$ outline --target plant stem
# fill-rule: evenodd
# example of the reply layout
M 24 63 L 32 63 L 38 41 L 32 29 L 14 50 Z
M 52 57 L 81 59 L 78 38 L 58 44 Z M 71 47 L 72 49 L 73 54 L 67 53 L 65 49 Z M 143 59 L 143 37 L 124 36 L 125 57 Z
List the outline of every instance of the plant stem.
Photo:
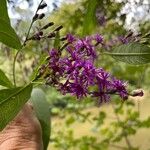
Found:
M 128 136 L 127 134 L 126 131 L 124 131 L 124 129 L 123 129 L 123 135 L 129 150 L 132 150 L 132 146 L 129 139 L 128 139 Z M 113 104 L 112 105 L 114 112 L 116 116 L 116 119 L 117 119 L 118 123 L 121 123 L 121 121 L 117 113 L 115 112 L 115 108 Z M 122 104 L 121 104 L 122 105 Z M 123 127 L 124 128 L 124 127 Z
M 127 148 L 119 145 L 111 144 L 109 145 L 111 146 L 118 149 L 126 150 Z
M 27 41 L 32 27 L 34 22 L 33 18 L 30 25 L 25 39 L 20 50 L 19 49 L 15 55 L 13 63 L 13 79 L 14 85 L 16 88 L 16 61 L 19 54 L 25 45 Z M 41 1 L 38 6 L 36 11 L 35 14 L 37 14 L 37 13 L 39 9 L 38 9 L 41 4 L 42 4 L 43 0 L 41 0 Z

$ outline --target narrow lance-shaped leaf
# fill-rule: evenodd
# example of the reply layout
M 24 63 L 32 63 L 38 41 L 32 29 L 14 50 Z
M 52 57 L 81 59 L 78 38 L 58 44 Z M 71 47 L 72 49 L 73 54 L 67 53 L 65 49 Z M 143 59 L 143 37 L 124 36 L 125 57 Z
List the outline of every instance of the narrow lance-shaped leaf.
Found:
M 25 87 L 16 88 L 0 90 L 0 131 L 16 116 L 23 106 L 29 99 L 31 95 L 32 88 L 32 84 L 30 84 Z
M 4 20 L 9 24 L 10 24 L 10 22 L 7 11 L 7 7 L 6 0 L 1 0 L 0 3 L 0 18 Z
M 40 89 L 36 88 L 35 90 L 34 88 L 31 96 L 31 101 L 33 104 L 34 109 L 40 122 L 42 129 L 42 136 L 43 140 L 44 148 L 46 150 L 49 143 L 50 135 L 50 114 L 49 105 L 47 101 L 46 100 L 45 93 Z
M 85 17 L 84 16 L 83 29 L 83 35 L 90 34 L 93 29 L 94 27 L 95 29 L 96 23 L 96 10 L 98 2 L 97 0 L 88 0 L 87 2 L 88 4 Z
M 0 85 L 2 85 L 2 86 L 10 88 L 13 87 L 12 83 L 11 82 L 7 77 L 4 72 L 0 69 Z
M 131 43 L 129 44 L 121 45 L 113 49 L 112 52 L 104 52 L 104 54 L 110 55 L 115 59 L 119 61 L 120 61 L 134 65 L 140 65 L 148 63 L 150 63 L 150 47 L 147 46 L 143 44 L 137 43 Z
M 21 44 L 19 39 L 16 33 L 12 27 L 11 26 L 7 10 L 7 7 L 6 0 L 0 0 L 0 42 L 4 43 L 5 44 L 10 47 L 17 49 L 20 49 L 21 48 Z
M 40 57 L 39 62 L 36 66 L 33 72 L 30 77 L 31 80 L 34 80 L 38 74 L 39 70 L 40 67 L 44 64 L 45 64 L 47 57 L 47 55 L 46 54 L 42 54 Z
M 58 30 L 56 33 L 56 34 L 54 42 L 54 48 L 59 49 L 60 47 L 60 35 Z

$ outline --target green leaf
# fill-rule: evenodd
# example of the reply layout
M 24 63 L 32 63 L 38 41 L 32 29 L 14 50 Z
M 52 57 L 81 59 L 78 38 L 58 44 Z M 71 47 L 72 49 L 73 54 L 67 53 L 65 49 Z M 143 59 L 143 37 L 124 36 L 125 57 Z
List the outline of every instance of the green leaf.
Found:
M 13 48 L 18 49 L 22 48 L 21 47 L 21 44 L 17 35 L 12 27 L 7 22 L 0 18 L 0 23 L 1 21 L 0 26 L 0 41 L 6 45 Z
M 87 0 L 88 4 L 85 17 L 84 16 L 83 29 L 83 35 L 86 35 L 91 33 L 92 31 L 96 26 L 96 17 L 95 13 L 96 15 L 96 10 L 98 2 L 97 0 L 88 0 L 88 2 Z
M 49 104 L 46 99 L 45 94 L 41 89 L 37 88 L 35 88 L 32 93 L 31 98 L 32 103 L 38 118 L 41 124 L 43 135 L 42 133 L 44 148 L 46 150 L 49 143 L 50 137 L 50 115 Z
M 59 32 L 56 32 L 56 34 L 54 42 L 54 48 L 59 49 L 60 47 L 60 36 Z
M 19 39 L 15 31 L 14 30 L 11 26 L 7 10 L 6 0 L 0 0 L 0 41 L 6 45 L 13 48 L 18 49 L 22 48 L 21 47 L 21 44 Z
M 0 131 L 16 116 L 23 106 L 29 99 L 31 94 L 32 88 L 32 84 L 27 85 L 26 87 L 22 87 L 9 89 L 0 90 Z
M 1 0 L 0 3 L 0 18 L 4 20 L 8 23 L 10 23 L 10 22 L 7 11 L 7 7 L 6 0 Z
M 30 78 L 32 80 L 34 80 L 38 74 L 40 68 L 44 63 L 45 65 L 45 63 L 47 59 L 47 55 L 46 54 L 42 54 L 39 59 L 39 62 L 34 69 L 34 70 L 31 75 Z
M 4 72 L 0 69 L 0 85 L 10 88 L 14 87 L 13 86 L 11 82 L 7 77 Z
M 134 65 L 140 65 L 148 63 L 150 63 L 150 47 L 147 46 L 139 43 L 131 43 L 129 44 L 121 45 L 115 48 L 114 49 L 112 52 L 105 52 L 104 54 L 110 55 L 115 59 L 119 61 L 120 61 Z

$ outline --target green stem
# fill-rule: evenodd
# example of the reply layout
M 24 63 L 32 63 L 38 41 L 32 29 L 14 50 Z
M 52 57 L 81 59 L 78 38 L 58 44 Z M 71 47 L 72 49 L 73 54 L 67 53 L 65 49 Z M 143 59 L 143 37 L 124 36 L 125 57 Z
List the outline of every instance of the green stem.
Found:
M 101 54 L 106 55 L 119 56 L 137 56 L 150 55 L 150 53 L 115 53 L 111 52 L 113 53 L 109 52 L 104 52 Z
M 25 39 L 20 50 L 19 49 L 15 55 L 13 63 L 13 79 L 14 85 L 16 88 L 16 61 L 19 54 L 25 45 L 27 41 L 32 27 L 34 22 L 33 18 L 30 25 Z M 42 4 L 43 0 L 41 0 L 41 1 L 38 6 L 36 11 L 35 14 L 37 14 L 37 13 L 39 9 L 38 9 L 41 4 Z
M 124 128 L 122 129 L 124 138 L 129 150 L 132 150 L 132 146 L 129 139 L 128 140 L 128 136 L 125 130 L 123 129 L 126 127 L 122 127 Z M 117 122 L 120 123 L 121 123 L 121 121 L 119 115 L 115 112 L 115 108 L 113 104 L 112 103 L 112 107 L 116 116 Z M 120 104 L 123 105 L 123 104 L 124 103 Z M 122 106 L 121 105 L 121 107 L 122 107 Z
M 126 150 L 127 148 L 119 145 L 111 144 L 109 145 L 111 146 L 118 149 Z
M 16 67 L 16 60 L 19 53 L 22 49 L 22 48 L 19 50 L 18 50 L 14 58 L 13 65 L 13 79 L 14 85 L 16 88 L 16 77 L 15 73 Z

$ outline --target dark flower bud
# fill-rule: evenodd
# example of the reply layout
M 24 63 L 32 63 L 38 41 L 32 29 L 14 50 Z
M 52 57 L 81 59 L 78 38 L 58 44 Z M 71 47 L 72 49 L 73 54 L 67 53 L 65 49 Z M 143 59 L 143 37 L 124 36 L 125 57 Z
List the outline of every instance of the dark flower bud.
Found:
M 67 37 L 66 36 L 62 38 L 59 40 L 63 41 L 67 40 Z
M 145 37 L 145 38 L 150 36 L 150 32 L 146 33 L 143 37 Z
M 46 5 L 48 4 L 44 3 L 42 4 L 38 7 L 38 11 L 39 9 L 43 9 L 48 6 Z
M 53 85 L 53 86 L 58 84 L 58 82 L 56 78 L 52 77 L 47 77 L 46 80 L 45 84 L 48 85 Z
M 33 21 L 36 21 L 38 19 L 39 15 L 40 14 L 35 14 L 34 18 L 33 16 Z
M 38 18 L 39 19 L 41 19 L 45 17 L 45 14 L 43 13 L 39 15 Z
M 44 65 L 43 65 L 38 69 L 38 73 L 35 79 L 36 80 L 43 76 L 46 70 L 46 66 Z
M 40 40 L 41 39 L 39 35 L 40 34 L 35 34 L 32 38 L 32 40 Z
M 52 22 L 51 22 L 47 24 L 41 28 L 41 30 L 46 29 L 51 26 L 55 24 Z
M 44 74 L 46 70 L 46 66 L 44 65 L 42 65 L 39 69 L 39 74 L 42 75 Z
M 142 33 L 139 33 L 135 36 L 137 37 L 141 37 L 142 35 Z
M 124 101 L 128 99 L 128 96 L 126 95 L 123 97 L 122 98 Z
M 47 58 L 46 56 L 46 61 L 50 60 L 50 56 L 48 56 Z
M 41 37 L 43 34 L 43 32 L 41 31 L 38 33 Z
M 62 24 L 61 26 L 59 26 L 53 31 L 58 31 L 62 29 L 63 28 Z
M 57 35 L 53 32 L 51 33 L 46 37 L 51 38 L 56 36 Z
M 129 32 L 126 36 L 125 38 L 128 38 L 132 36 L 134 34 L 132 33 L 134 32 L 130 31 Z
M 144 94 L 143 90 L 136 90 L 132 91 L 130 95 L 134 97 L 138 96 L 142 97 Z
M 45 84 L 48 85 L 52 85 L 53 81 L 52 82 L 52 78 L 47 77 L 46 80 Z
M 61 51 L 69 45 L 69 43 L 65 43 L 60 49 L 60 51 Z

